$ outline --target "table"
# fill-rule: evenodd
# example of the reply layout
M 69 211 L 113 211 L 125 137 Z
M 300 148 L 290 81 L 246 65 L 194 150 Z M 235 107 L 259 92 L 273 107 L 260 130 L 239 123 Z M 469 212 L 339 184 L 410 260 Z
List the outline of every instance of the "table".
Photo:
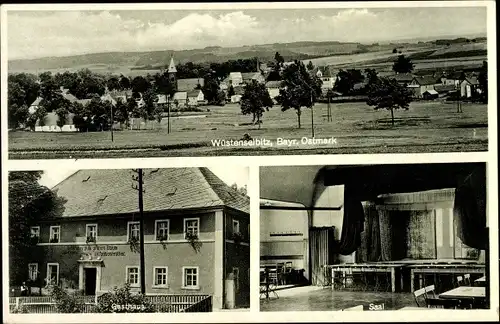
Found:
M 469 262 L 459 263 L 448 262 L 446 263 L 437 263 L 419 264 L 407 265 L 410 269 L 411 273 L 410 277 L 411 287 L 410 291 L 414 293 L 414 286 L 415 276 L 423 275 L 428 274 L 457 274 L 476 273 L 484 274 L 485 269 L 485 265 L 476 263 Z
M 363 272 L 375 272 L 390 273 L 391 277 L 391 291 L 396 293 L 396 270 L 401 270 L 404 266 L 403 264 L 393 263 L 355 263 L 351 264 L 330 265 L 326 267 L 331 267 L 332 285 L 332 291 L 334 287 L 333 281 L 335 277 L 335 272 L 339 271 L 344 273 L 348 271 Z M 400 288 L 402 291 L 403 285 L 403 279 L 400 271 L 398 271 L 400 279 Z
M 474 281 L 477 286 L 479 286 L 484 287 L 486 284 L 486 276 L 484 276 Z
M 460 299 L 468 299 L 472 298 L 481 299 L 485 299 L 486 297 L 486 291 L 485 287 L 477 287 L 461 286 L 440 294 L 438 298 Z

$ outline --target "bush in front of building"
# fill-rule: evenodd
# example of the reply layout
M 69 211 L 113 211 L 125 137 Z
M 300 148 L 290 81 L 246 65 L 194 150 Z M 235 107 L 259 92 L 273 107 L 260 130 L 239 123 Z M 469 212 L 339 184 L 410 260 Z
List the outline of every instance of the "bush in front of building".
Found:
M 11 309 L 10 313 L 15 314 L 25 314 L 29 313 L 28 309 L 23 305 L 18 305 L 20 306 L 15 306 L 12 308 Z
M 49 288 L 50 295 L 54 301 L 56 309 L 58 313 L 82 313 L 84 308 L 83 301 L 81 297 L 82 295 L 82 291 L 77 291 L 72 293 L 68 293 L 67 291 L 60 287 L 56 285 L 51 285 Z
M 141 294 L 132 294 L 129 283 L 120 288 L 116 287 L 113 290 L 98 297 L 96 311 L 99 313 L 150 313 L 154 312 L 154 306 L 146 300 L 145 296 Z

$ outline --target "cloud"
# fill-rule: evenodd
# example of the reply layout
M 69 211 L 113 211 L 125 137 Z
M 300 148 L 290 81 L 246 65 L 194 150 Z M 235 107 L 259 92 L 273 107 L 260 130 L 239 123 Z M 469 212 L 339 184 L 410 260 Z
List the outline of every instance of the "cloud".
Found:
M 293 11 L 281 10 L 272 16 L 264 18 L 264 11 L 223 11 L 218 13 L 203 11 L 182 13 L 179 17 L 148 20 L 145 14 L 135 16 L 131 13 L 99 11 L 10 12 L 8 12 L 8 54 L 10 59 L 68 55 L 115 51 L 177 50 L 201 48 L 208 46 L 237 46 L 281 42 L 304 41 L 351 41 L 372 42 L 413 37 L 432 36 L 459 33 L 480 33 L 486 30 L 486 10 L 482 8 L 416 8 L 399 9 L 361 9 L 301 11 L 300 15 Z M 161 13 L 156 12 L 156 17 Z

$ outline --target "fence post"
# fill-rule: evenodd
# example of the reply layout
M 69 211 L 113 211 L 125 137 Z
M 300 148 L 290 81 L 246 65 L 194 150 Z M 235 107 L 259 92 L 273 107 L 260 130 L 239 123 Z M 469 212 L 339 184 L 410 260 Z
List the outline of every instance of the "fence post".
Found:
M 235 285 L 234 274 L 230 273 L 228 277 L 225 281 L 226 285 L 226 296 L 225 305 L 227 309 L 233 309 L 235 306 Z
M 20 305 L 20 297 L 16 297 L 16 307 L 18 308 Z

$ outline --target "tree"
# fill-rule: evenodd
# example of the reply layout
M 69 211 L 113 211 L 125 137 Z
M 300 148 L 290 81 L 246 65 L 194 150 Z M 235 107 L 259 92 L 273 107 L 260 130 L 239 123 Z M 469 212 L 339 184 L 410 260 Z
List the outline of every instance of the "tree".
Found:
M 49 189 L 39 184 L 38 181 L 41 177 L 42 171 L 15 171 L 8 174 L 8 189 L 9 209 L 8 213 L 9 221 L 9 261 L 10 285 L 18 285 L 25 281 L 28 281 L 28 263 L 34 260 L 34 256 L 43 252 L 36 247 L 37 241 L 32 238 L 30 227 L 38 225 L 40 220 L 48 218 L 61 216 L 64 210 L 64 206 L 65 200 Z
M 24 105 L 30 106 L 35 100 L 39 95 L 40 86 L 37 81 L 37 77 L 35 75 L 26 73 L 20 73 L 16 74 L 10 74 L 8 77 L 8 97 L 9 103 L 15 103 L 20 107 Z
M 55 81 L 50 72 L 45 72 L 40 75 L 40 94 L 42 98 L 49 102 L 51 102 L 54 97 L 58 92 L 59 89 Z
M 279 52 L 276 52 L 274 58 L 278 66 L 281 66 L 285 61 L 283 57 L 281 56 Z
M 481 68 L 480 72 L 478 76 L 479 87 L 481 91 L 481 98 L 483 103 L 488 103 L 488 68 L 487 61 L 483 61 L 483 64 Z
M 348 95 L 353 91 L 355 84 L 364 81 L 364 77 L 361 71 L 356 69 L 349 69 L 347 70 L 340 70 L 335 81 L 334 90 L 343 94 L 344 95 Z
M 121 75 L 120 80 L 120 85 L 122 90 L 126 90 L 131 88 L 131 83 L 129 78 L 125 76 Z
M 225 103 L 225 95 L 221 96 L 221 92 L 218 81 L 212 73 L 208 73 L 205 77 L 205 83 L 202 89 L 203 92 L 206 100 L 207 100 L 209 104 L 221 105 L 224 101 Z
M 61 129 L 66 123 L 68 112 L 68 110 L 64 107 L 59 107 L 55 112 L 58 117 L 57 122 L 57 124 Z
M 410 58 L 408 58 L 403 55 L 399 55 L 393 65 L 393 71 L 397 73 L 410 73 L 412 72 L 414 68 L 414 64 L 412 63 Z
M 235 91 L 233 85 L 229 85 L 231 86 L 229 87 L 227 96 L 230 98 L 234 95 L 235 95 Z
M 117 90 L 121 90 L 121 85 L 119 79 L 116 77 L 112 77 L 107 80 L 106 85 L 109 91 Z
M 126 128 L 127 127 L 129 126 L 129 122 L 130 114 L 129 107 L 126 102 L 125 102 L 120 98 L 118 98 L 117 103 L 114 110 L 115 111 L 114 120 L 120 123 L 120 124 L 125 123 Z M 133 100 L 133 101 L 135 105 L 135 100 Z
M 369 89 L 367 103 L 370 106 L 374 106 L 374 110 L 383 109 L 387 109 L 391 111 L 392 124 L 394 127 L 394 109 L 403 109 L 408 110 L 410 102 L 412 101 L 411 91 L 404 87 L 398 84 L 398 82 L 394 79 L 380 78 L 379 81 L 372 84 Z
M 308 66 L 307 64 L 307 69 L 310 71 L 314 70 L 315 67 L 314 66 L 312 62 L 313 61 L 309 61 Z
M 298 128 L 301 128 L 301 108 L 303 107 L 312 108 L 315 100 L 321 96 L 321 89 L 322 81 L 316 76 L 308 73 L 303 63 L 299 61 L 296 61 L 284 69 L 282 75 L 283 80 L 282 83 L 279 96 L 276 97 L 277 102 L 282 106 L 282 111 L 285 111 L 289 109 L 295 109 L 297 114 L 298 122 Z
M 248 84 L 245 88 L 244 94 L 242 96 L 240 104 L 243 115 L 247 115 L 252 114 L 252 122 L 258 124 L 258 128 L 260 129 L 262 121 L 261 120 L 264 112 L 269 110 L 273 105 L 273 102 L 264 84 L 259 84 L 256 80 L 252 80 L 252 83 Z
M 133 93 L 137 94 L 142 93 L 143 93 L 151 87 L 151 85 L 149 81 L 145 78 L 142 76 L 136 76 L 131 82 L 131 86 Z
M 151 88 L 144 92 L 143 97 L 144 102 L 143 109 L 143 115 L 142 117 L 146 120 L 152 120 L 154 117 L 154 112 L 158 98 L 155 90 Z

